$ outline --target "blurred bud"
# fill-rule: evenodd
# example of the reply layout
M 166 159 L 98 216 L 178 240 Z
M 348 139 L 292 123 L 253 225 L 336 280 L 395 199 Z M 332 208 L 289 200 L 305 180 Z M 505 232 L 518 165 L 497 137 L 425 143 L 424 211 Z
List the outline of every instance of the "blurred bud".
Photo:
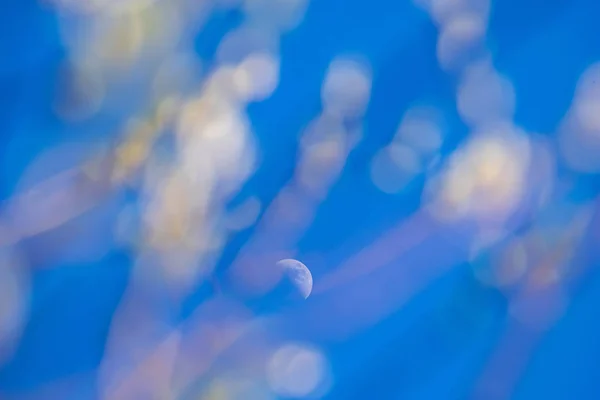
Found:
M 327 112 L 342 117 L 360 117 L 365 111 L 370 98 L 371 86 L 371 74 L 369 68 L 364 64 L 356 60 L 345 58 L 337 58 L 330 65 L 323 84 L 321 94 L 323 106 Z

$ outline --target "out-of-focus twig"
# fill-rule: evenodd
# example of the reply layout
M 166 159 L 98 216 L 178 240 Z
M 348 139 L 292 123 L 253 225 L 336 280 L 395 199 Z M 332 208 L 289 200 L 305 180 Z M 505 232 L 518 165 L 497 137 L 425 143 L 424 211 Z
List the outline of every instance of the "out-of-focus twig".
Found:
M 124 183 L 145 162 L 154 141 L 172 116 L 167 103 L 155 107 L 149 118 L 134 126 L 126 132 L 122 141 L 109 150 L 100 151 L 84 163 L 49 177 L 7 200 L 0 210 L 0 246 L 11 246 L 22 240 L 57 228 L 90 210 L 107 198 Z

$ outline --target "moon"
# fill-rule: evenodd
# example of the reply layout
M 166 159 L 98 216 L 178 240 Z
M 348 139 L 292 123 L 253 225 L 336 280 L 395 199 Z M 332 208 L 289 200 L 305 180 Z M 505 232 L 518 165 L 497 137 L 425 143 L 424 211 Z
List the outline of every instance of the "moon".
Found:
M 292 259 L 284 259 L 277 262 L 276 265 L 284 271 L 284 272 L 305 299 L 307 299 L 312 291 L 313 283 L 312 275 L 309 269 L 300 261 Z

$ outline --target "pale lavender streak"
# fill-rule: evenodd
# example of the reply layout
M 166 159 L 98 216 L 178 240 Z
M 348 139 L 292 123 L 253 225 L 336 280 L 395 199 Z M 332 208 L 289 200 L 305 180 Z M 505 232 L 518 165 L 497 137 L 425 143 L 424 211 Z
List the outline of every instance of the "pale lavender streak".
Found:
M 376 323 L 398 309 L 409 299 L 450 268 L 467 260 L 466 246 L 460 244 L 469 242 L 469 237 L 459 235 L 463 227 L 456 225 L 442 225 L 434 221 L 424 211 L 420 211 L 399 226 L 390 231 L 382 238 L 349 259 L 333 272 L 322 279 L 316 279 L 313 294 L 307 305 L 289 317 L 288 324 L 304 326 L 318 336 L 324 335 L 330 338 L 339 338 L 347 336 Z

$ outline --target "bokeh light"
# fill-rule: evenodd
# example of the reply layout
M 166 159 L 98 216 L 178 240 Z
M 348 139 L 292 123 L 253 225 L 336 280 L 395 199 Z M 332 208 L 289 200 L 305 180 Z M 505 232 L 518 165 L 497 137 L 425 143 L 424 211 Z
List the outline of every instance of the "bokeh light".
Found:
M 267 378 L 271 387 L 275 393 L 286 397 L 301 398 L 320 392 L 321 396 L 325 394 L 323 391 L 327 382 L 328 368 L 325 357 L 321 353 L 315 349 L 301 345 L 294 344 L 290 344 L 282 347 L 275 352 L 269 362 L 267 368 Z

